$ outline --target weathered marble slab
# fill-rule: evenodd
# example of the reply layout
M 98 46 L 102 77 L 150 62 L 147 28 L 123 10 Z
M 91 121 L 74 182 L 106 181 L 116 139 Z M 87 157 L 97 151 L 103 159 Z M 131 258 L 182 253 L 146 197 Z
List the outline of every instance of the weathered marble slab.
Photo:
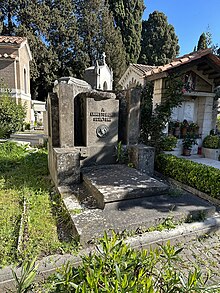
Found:
M 83 176 L 83 180 L 89 190 L 97 200 L 99 204 L 100 208 L 104 208 L 106 203 L 136 198 L 160 195 L 166 193 L 168 190 L 168 186 L 161 182 L 151 177 L 125 165 L 106 165 L 103 166 L 85 169 L 82 170 Z

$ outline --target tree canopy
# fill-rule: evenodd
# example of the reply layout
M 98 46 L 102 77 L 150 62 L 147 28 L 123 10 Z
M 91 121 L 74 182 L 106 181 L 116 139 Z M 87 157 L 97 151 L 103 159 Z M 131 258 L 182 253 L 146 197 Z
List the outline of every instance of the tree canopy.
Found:
M 120 28 L 116 26 L 113 14 L 109 8 L 107 0 L 33 0 L 2 0 L 0 4 L 0 33 L 4 35 L 17 35 L 27 37 L 33 57 L 31 64 L 31 90 L 32 98 L 45 99 L 48 91 L 52 89 L 54 80 L 62 76 L 74 76 L 82 79 L 85 68 L 94 64 L 95 60 L 99 59 L 104 51 L 106 52 L 106 59 L 109 66 L 113 69 L 115 86 L 126 68 L 126 53 Z M 129 10 L 125 13 L 129 14 Z
M 127 63 L 136 63 L 138 59 L 141 49 L 140 44 L 142 25 L 142 16 L 145 8 L 143 0 L 109 0 L 110 8 L 113 14 L 116 26 L 120 29 L 122 37 L 126 52 L 126 57 Z
M 167 18 L 164 13 L 155 11 L 149 15 L 149 19 L 143 21 L 142 26 L 141 47 L 141 51 L 139 59 L 139 63 L 151 65 L 163 65 L 168 63 L 178 55 L 179 51 L 178 39 L 175 33 L 174 27 L 170 24 L 168 24 Z

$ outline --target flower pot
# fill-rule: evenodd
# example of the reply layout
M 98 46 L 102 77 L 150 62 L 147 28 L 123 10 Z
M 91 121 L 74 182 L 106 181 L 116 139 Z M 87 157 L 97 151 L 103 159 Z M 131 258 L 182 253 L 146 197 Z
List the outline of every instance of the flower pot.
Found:
M 181 133 L 182 137 L 186 136 L 188 128 L 187 130 L 187 127 L 182 127 L 181 129 Z
M 190 156 L 191 154 L 191 149 L 189 149 L 183 148 L 183 155 L 186 156 Z

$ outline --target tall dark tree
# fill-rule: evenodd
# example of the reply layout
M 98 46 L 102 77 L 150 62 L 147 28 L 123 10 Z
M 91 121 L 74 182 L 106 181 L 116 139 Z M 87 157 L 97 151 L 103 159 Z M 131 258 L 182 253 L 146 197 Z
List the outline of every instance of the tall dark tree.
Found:
M 208 45 L 207 47 L 207 41 L 206 34 L 203 32 L 200 36 L 197 47 L 197 51 L 200 50 L 207 49 Z
M 122 41 L 121 32 L 115 27 L 112 15 L 109 13 L 107 0 L 4 0 L 0 0 L 0 28 L 1 34 L 16 35 L 27 37 L 33 57 L 31 64 L 31 88 L 32 98 L 39 99 L 45 99 L 48 91 L 52 89 L 53 83 L 56 79 L 62 76 L 74 76 L 81 78 L 86 67 L 91 65 L 95 60 L 99 59 L 105 50 L 108 64 L 113 68 L 115 75 L 115 83 L 119 79 L 125 68 L 125 51 Z M 2 28 L 1 24 L 4 24 Z
M 123 74 L 126 69 L 126 52 L 123 44 L 122 37 L 120 31 L 120 29 L 115 27 L 112 13 L 109 10 L 107 5 L 105 5 L 105 10 L 104 8 L 102 18 L 102 22 L 103 44 L 104 42 L 103 50 L 106 54 L 106 61 L 109 66 L 113 69 L 114 77 L 114 87 L 116 87 L 120 78 Z
M 48 30 L 45 34 L 46 42 L 49 46 L 56 56 L 57 69 L 56 74 L 58 77 L 63 76 L 75 76 L 82 77 L 82 73 L 88 63 L 88 57 L 86 53 L 87 52 L 83 52 L 83 44 L 79 36 L 76 15 L 76 8 L 73 0 L 47 0 L 50 12 L 47 16 L 47 21 L 49 24 Z
M 127 63 L 136 63 L 138 59 L 140 52 L 141 48 L 140 43 L 141 38 L 142 22 L 142 17 L 144 9 L 144 4 L 143 0 L 109 0 L 110 9 L 113 14 L 115 23 L 118 28 L 120 28 L 121 33 L 126 52 L 126 57 Z
M 197 46 L 197 50 L 205 49 L 209 48 L 211 49 L 213 53 L 218 55 L 218 44 L 214 44 L 213 41 L 212 34 L 208 25 L 207 31 L 205 33 L 203 32 L 200 36 Z
M 171 24 L 168 24 L 167 18 L 165 14 L 161 12 L 155 11 L 149 15 L 149 19 L 143 21 L 142 29 L 141 50 L 139 59 L 139 63 L 151 65 L 163 65 L 168 63 L 176 57 L 179 53 L 178 37 L 176 36 L 174 28 Z
M 15 15 L 17 14 L 18 8 L 18 3 L 16 3 L 20 1 L 12 0 L 1 0 L 0 3 L 0 20 L 1 26 L 0 24 L 1 34 L 4 35 L 12 35 L 14 34 L 14 30 L 16 26 L 15 23 Z
M 89 65 L 94 65 L 94 61 L 101 59 L 102 53 L 105 52 L 107 64 L 113 69 L 114 75 L 114 85 L 116 85 L 118 80 L 126 69 L 126 60 L 125 49 L 122 41 L 122 37 L 120 31 L 114 24 L 114 20 L 112 14 L 109 10 L 108 2 L 105 0 L 78 0 L 78 15 L 79 33 L 80 37 L 83 41 L 84 47 L 84 51 L 88 53 L 89 61 Z

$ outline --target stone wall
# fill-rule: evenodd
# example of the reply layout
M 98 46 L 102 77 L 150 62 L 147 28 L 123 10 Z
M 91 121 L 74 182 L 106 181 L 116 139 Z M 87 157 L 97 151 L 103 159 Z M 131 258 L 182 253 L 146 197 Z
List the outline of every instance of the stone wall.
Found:
M 7 87 L 11 89 L 15 88 L 15 69 L 14 62 L 16 62 L 17 61 L 5 60 L 1 60 L 0 65 L 0 77 L 3 78 L 3 81 Z

